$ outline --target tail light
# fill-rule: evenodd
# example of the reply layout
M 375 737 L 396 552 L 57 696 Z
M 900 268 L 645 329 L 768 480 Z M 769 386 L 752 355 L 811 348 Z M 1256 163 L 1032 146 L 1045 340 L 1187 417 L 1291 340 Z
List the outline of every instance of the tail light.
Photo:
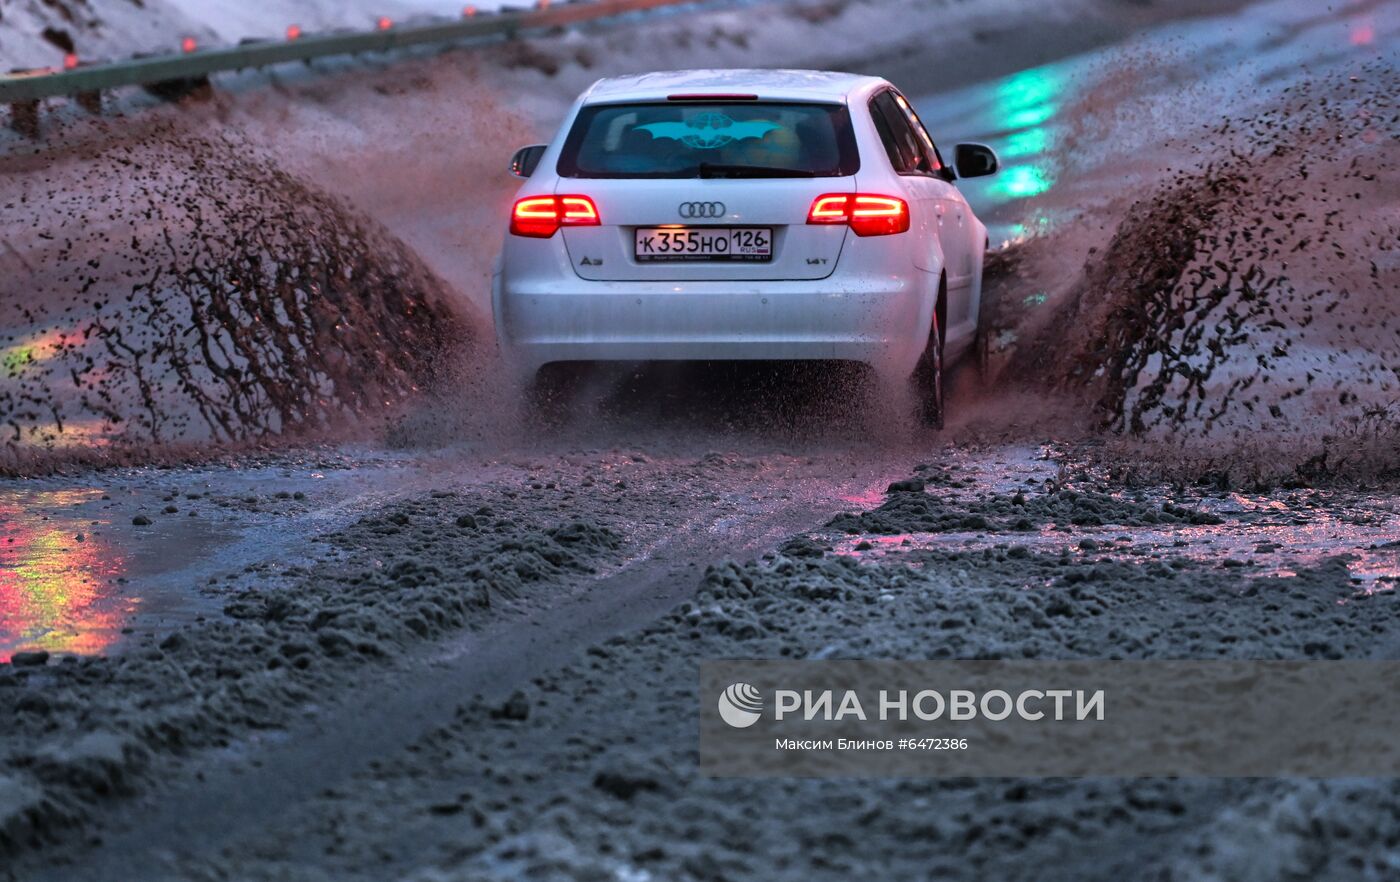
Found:
M 808 224 L 846 224 L 859 236 L 872 236 L 902 233 L 910 228 L 910 218 L 907 202 L 897 197 L 860 193 L 854 194 L 827 194 L 817 197 L 812 204 L 807 221 Z
M 581 195 L 556 195 L 522 198 L 515 203 L 512 213 L 510 231 L 514 235 L 549 239 L 561 226 L 600 226 L 600 218 L 595 204 L 589 197 Z

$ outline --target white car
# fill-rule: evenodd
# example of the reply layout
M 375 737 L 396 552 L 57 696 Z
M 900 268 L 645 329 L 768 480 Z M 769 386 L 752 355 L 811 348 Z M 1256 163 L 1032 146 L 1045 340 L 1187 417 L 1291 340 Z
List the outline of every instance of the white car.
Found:
M 602 79 L 577 99 L 552 143 L 521 148 L 512 160 L 512 171 L 523 178 L 493 281 L 493 312 L 499 342 L 508 360 L 527 377 L 555 362 L 679 360 L 846 360 L 867 363 L 886 378 L 914 378 L 926 422 L 942 424 L 942 366 L 971 349 L 976 336 L 987 232 L 955 185 L 956 179 L 995 173 L 998 159 L 984 144 L 958 144 L 949 167 L 906 98 L 884 79 L 840 73 L 786 70 L 696 70 Z

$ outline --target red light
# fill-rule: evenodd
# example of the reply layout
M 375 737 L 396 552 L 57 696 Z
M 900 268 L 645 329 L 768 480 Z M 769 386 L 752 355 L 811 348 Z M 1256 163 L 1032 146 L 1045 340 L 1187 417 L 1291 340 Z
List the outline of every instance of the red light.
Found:
M 182 38 L 181 45 L 182 51 L 186 53 L 193 53 L 198 47 L 197 40 L 193 37 L 187 37 Z
M 715 94 L 685 93 L 668 95 L 666 100 L 673 101 L 756 101 L 759 97 L 755 94 Z
M 77 55 L 73 53 L 68 53 L 64 55 L 63 64 L 64 69 L 69 70 L 77 68 L 79 64 L 79 60 Z
M 510 231 L 514 235 L 539 238 L 550 238 L 562 226 L 598 226 L 601 222 L 596 206 L 589 197 L 581 195 L 527 197 L 516 202 L 512 212 Z
M 547 9 L 550 3 L 550 0 L 537 0 L 537 7 L 542 10 Z
M 376 26 L 377 30 L 388 30 L 392 28 L 393 24 L 392 19 L 386 16 L 382 16 L 377 19 Z
M 473 5 L 469 5 L 464 7 L 462 14 L 467 18 L 474 17 L 477 13 L 477 7 Z
M 859 236 L 870 236 L 896 234 L 907 231 L 911 225 L 907 203 L 900 198 L 871 194 L 824 194 L 815 199 L 809 211 L 807 224 L 846 224 Z
M 566 224 L 575 225 L 600 225 L 600 218 L 596 206 L 590 198 L 585 196 L 561 196 L 559 198 L 564 210 L 563 219 Z
M 286 30 L 286 39 L 290 41 L 294 41 L 298 39 L 302 36 L 302 28 L 297 24 L 290 24 Z
M 819 196 L 813 203 L 809 212 L 808 224 L 843 224 L 847 222 L 847 204 L 850 198 L 846 195 L 827 195 Z

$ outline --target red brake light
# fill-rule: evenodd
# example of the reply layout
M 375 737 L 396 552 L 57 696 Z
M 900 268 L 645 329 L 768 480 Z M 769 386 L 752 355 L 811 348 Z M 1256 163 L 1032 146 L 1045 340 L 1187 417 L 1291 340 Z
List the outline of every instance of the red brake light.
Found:
M 561 223 L 568 225 L 599 225 L 600 221 L 596 206 L 589 197 L 576 195 L 557 196 L 561 209 Z
M 849 219 L 847 215 L 849 196 L 841 193 L 841 195 L 827 195 L 819 196 L 813 203 L 809 212 L 808 224 L 844 224 Z
M 561 226 L 598 226 L 601 222 L 596 206 L 589 197 L 581 195 L 527 197 L 516 202 L 512 212 L 510 230 L 512 234 L 525 237 L 548 238 L 553 236 Z
M 847 224 L 858 236 L 870 236 L 896 234 L 907 231 L 911 225 L 907 202 L 897 197 L 860 193 L 854 194 L 825 194 L 817 197 L 810 208 L 807 224 Z

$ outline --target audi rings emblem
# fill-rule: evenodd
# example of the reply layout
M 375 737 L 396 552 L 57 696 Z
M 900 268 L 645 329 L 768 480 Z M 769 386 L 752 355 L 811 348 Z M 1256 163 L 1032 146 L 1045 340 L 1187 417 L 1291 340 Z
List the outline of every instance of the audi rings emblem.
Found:
M 720 218 L 726 216 L 726 205 L 722 202 L 683 202 L 678 207 L 679 216 L 687 219 Z

